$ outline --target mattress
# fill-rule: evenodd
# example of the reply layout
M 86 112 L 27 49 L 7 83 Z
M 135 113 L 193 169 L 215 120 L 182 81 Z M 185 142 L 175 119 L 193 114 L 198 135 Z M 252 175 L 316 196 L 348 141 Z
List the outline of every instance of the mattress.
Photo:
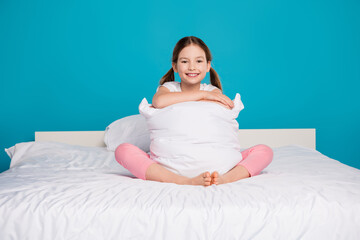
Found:
M 260 175 L 231 183 L 206 187 L 147 181 L 135 178 L 115 161 L 113 152 L 100 147 L 86 147 L 50 142 L 29 142 L 18 144 L 7 150 L 11 159 L 11 168 L 0 174 L 0 239 L 139 239 L 360 239 L 360 170 L 345 165 L 314 150 L 294 145 L 274 148 L 274 160 Z

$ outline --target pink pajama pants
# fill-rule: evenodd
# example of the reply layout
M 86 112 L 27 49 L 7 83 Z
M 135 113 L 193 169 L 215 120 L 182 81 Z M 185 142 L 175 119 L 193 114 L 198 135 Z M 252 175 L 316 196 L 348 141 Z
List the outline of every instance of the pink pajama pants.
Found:
M 151 159 L 149 155 L 137 147 L 128 143 L 124 143 L 119 145 L 115 151 L 115 155 L 116 161 L 131 172 L 135 176 L 141 179 L 146 180 L 145 174 L 148 167 L 152 164 L 157 162 Z M 252 147 L 241 152 L 242 156 L 242 160 L 236 165 L 241 165 L 246 168 L 251 176 L 257 175 L 265 168 L 270 164 L 273 158 L 273 152 L 271 148 L 265 145 L 260 144 Z

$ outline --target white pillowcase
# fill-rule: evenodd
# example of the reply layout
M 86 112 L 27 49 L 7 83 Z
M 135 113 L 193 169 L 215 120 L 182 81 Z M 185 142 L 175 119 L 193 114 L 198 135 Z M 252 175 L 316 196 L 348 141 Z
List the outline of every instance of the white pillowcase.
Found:
M 77 170 L 119 174 L 125 176 L 134 177 L 129 171 L 116 162 L 114 152 L 110 151 L 103 147 L 89 147 L 53 142 L 34 141 L 30 142 L 25 142 L 19 143 L 10 148 L 5 149 L 6 152 L 11 159 L 10 168 L 24 168 L 33 170 L 34 169 L 40 169 L 44 171 Z
M 149 152 L 150 142 L 150 135 L 147 126 L 146 119 L 138 113 L 137 115 L 133 115 L 125 117 L 115 121 L 108 126 L 106 128 L 105 132 L 104 141 L 106 145 L 108 150 L 115 151 L 118 146 L 123 143 L 129 143 L 134 145 L 146 152 Z
M 238 123 L 236 119 L 239 113 L 244 107 L 240 98 L 240 94 L 236 94 L 233 109 L 228 109 L 216 103 L 212 102 L 196 101 L 184 102 L 171 105 L 162 109 L 154 109 L 147 101 L 145 97 L 139 105 L 139 112 L 146 118 L 151 139 L 150 150 L 150 154 L 151 158 L 160 163 L 169 170 L 181 175 L 189 177 L 194 177 L 206 171 L 218 171 L 220 175 L 225 173 L 235 166 L 242 158 L 238 134 Z

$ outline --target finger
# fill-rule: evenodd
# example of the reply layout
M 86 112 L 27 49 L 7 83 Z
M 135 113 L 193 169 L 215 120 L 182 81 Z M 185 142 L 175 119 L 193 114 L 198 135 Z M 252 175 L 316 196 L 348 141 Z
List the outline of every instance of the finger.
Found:
M 233 103 L 231 99 L 230 99 L 225 95 L 220 93 L 216 93 L 212 96 L 214 97 L 214 101 L 217 101 L 228 108 L 229 109 L 231 109 L 233 107 Z
M 225 95 L 222 96 L 222 97 L 224 104 L 228 106 L 230 108 L 234 107 L 233 106 L 233 102 Z
M 232 100 L 226 96 L 225 95 L 227 103 L 232 109 L 234 106 L 234 104 Z
M 229 104 L 229 105 L 233 105 L 233 101 L 228 97 L 225 95 L 224 96 L 226 100 Z

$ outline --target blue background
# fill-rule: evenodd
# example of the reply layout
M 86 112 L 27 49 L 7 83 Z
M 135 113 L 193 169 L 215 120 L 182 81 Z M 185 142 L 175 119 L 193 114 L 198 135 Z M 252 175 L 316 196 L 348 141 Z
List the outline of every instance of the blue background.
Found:
M 153 1 L 133 2 L 89 0 L 85 1 L 1 0 L 0 5 L 0 124 L 1 128 L 0 147 L 0 172 L 9 168 L 10 159 L 3 150 L 23 141 L 34 141 L 34 131 L 75 131 L 102 130 L 113 121 L 122 117 L 138 113 L 138 106 L 143 96 L 151 100 L 160 79 L 170 68 L 173 48 L 180 38 L 191 35 L 199 37 L 208 45 L 214 57 L 212 65 L 221 78 L 225 94 L 233 98 L 236 92 L 240 93 L 245 106 L 238 119 L 241 129 L 265 128 L 317 128 L 317 149 L 324 154 L 356 168 L 360 168 L 359 126 L 360 118 L 358 93 L 360 88 L 360 2 L 348 0 L 311 0 L 295 1 L 291 0 L 197 1 Z

